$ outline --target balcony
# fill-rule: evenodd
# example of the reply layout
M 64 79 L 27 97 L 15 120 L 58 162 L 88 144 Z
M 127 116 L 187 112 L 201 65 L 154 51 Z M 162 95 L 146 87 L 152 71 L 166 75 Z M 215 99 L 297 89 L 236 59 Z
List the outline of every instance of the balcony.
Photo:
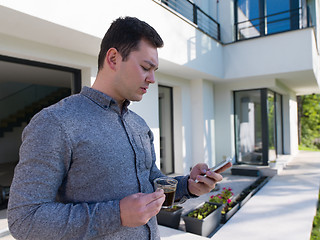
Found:
M 163 6 L 167 7 L 168 10 L 172 10 L 177 13 L 189 20 L 196 25 L 198 29 L 216 40 L 220 41 L 221 40 L 220 33 L 220 24 L 214 19 L 209 15 L 206 13 L 198 6 L 194 3 L 189 0 L 158 0 Z
M 251 19 L 248 19 L 239 7 L 235 12 L 236 19 L 239 21 L 235 24 L 235 31 L 236 41 L 253 38 L 260 37 L 277 33 L 306 28 L 314 25 L 313 24 L 312 19 L 310 15 L 309 8 L 303 8 L 299 7 L 301 8 L 292 9 L 268 15 L 263 17 Z

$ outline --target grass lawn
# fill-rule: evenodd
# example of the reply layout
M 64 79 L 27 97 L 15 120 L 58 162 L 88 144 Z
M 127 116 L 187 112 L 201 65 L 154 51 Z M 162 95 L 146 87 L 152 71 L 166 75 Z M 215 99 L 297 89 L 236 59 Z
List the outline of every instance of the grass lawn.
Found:
M 317 211 L 315 216 L 314 219 L 313 224 L 313 228 L 311 234 L 310 240 L 319 240 L 320 238 L 320 193 L 319 191 L 318 204 Z M 299 150 L 310 151 L 320 151 L 319 149 L 308 148 L 306 147 L 299 146 Z
M 306 151 L 320 151 L 320 149 L 316 148 L 311 148 L 303 146 L 299 146 L 299 150 Z
M 320 203 L 318 199 L 318 205 L 316 215 L 314 218 L 313 224 L 313 228 L 311 234 L 310 240 L 319 240 L 320 238 Z M 320 192 L 319 194 L 319 200 L 320 198 Z

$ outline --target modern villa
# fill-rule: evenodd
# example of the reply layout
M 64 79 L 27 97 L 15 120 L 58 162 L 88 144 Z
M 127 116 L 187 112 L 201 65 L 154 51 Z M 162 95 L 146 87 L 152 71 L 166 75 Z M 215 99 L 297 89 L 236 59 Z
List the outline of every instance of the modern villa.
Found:
M 22 131 L 32 116 L 41 109 L 58 101 L 62 98 L 79 92 L 83 86 L 92 86 L 97 72 L 97 58 L 101 40 L 112 21 L 120 16 L 133 16 L 145 21 L 155 28 L 164 40 L 164 47 L 159 50 L 159 68 L 156 73 L 156 83 L 151 86 L 141 102 L 132 102 L 130 108 L 144 118 L 154 133 L 154 142 L 158 167 L 166 174 L 186 174 L 197 162 L 206 162 L 210 167 L 231 156 L 235 165 L 269 166 L 270 161 L 297 154 L 298 148 L 297 95 L 320 94 L 320 4 L 318 0 L 126 0 L 109 1 L 57 0 L 53 1 L 33 0 L 22 1 L 14 0 L 0 0 L 0 161 L 1 171 L 0 186 L 10 186 L 13 169 L 19 158 L 18 154 Z

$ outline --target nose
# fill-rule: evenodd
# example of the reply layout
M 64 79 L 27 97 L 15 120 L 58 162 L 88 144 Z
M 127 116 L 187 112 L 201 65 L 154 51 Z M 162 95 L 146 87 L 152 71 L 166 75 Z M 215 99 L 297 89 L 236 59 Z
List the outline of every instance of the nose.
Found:
M 155 83 L 155 72 L 154 71 L 150 71 L 150 72 L 147 77 L 146 80 L 147 82 L 151 84 Z

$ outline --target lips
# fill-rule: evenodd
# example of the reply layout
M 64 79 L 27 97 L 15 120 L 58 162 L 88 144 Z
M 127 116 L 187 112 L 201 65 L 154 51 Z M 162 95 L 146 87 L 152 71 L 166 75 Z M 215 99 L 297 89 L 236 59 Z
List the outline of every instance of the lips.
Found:
M 149 87 L 141 87 L 141 88 L 144 94 L 145 93 L 146 93 L 148 88 Z

